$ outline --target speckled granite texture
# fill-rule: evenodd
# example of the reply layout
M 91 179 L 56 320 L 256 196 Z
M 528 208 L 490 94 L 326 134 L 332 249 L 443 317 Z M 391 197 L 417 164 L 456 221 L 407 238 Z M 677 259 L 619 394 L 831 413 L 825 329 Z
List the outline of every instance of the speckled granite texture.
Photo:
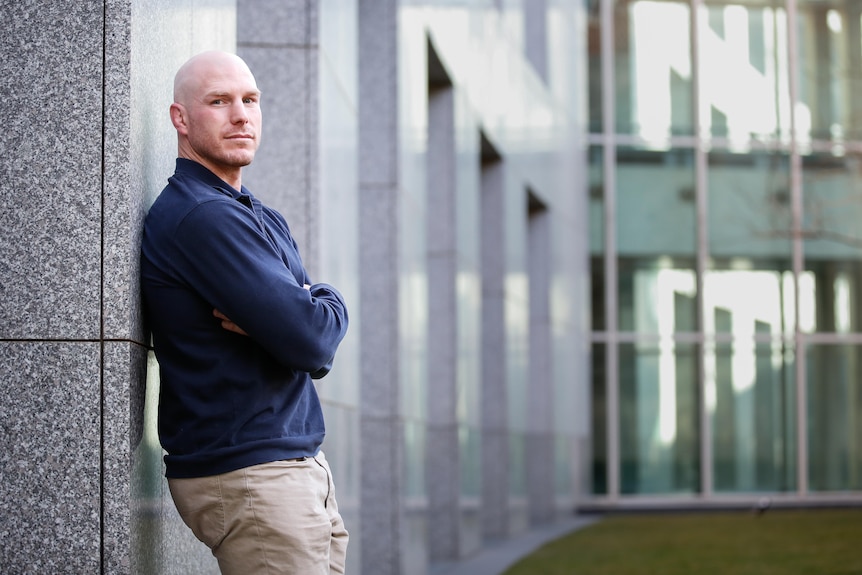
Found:
M 100 393 L 99 344 L 82 342 L 0 342 L 0 364 L 6 392 L 0 406 L 0 427 L 4 445 L 0 453 L 0 549 L 0 569 L 5 573 L 98 573 L 100 569 Z
M 5 31 L 0 36 L 0 73 L 3 77 L 5 105 L 14 112 L 0 133 L 4 185 L 0 194 L 0 376 L 5 394 L 0 406 L 0 435 L 4 443 L 0 459 L 0 571 L 6 573 L 100 573 L 101 565 L 102 478 L 100 469 L 102 438 L 101 317 L 103 46 L 104 11 L 102 5 L 26 1 L 1 3 L 0 16 Z
M 103 11 L 73 3 L 48 3 L 29 0 L 3 3 L 0 15 L 5 30 L 0 36 L 0 71 L 4 80 L 4 106 L 13 111 L 0 134 L 0 155 L 3 159 L 4 185 L 0 200 L 0 227 L 6 241 L 0 242 L 0 339 L 93 339 L 99 337 L 101 224 L 102 90 L 102 36 L 92 32 L 103 28 Z
M 100 2 L 48 2 L 24 0 L 1 3 L 0 63 L 6 104 L 14 112 L 0 133 L 4 185 L 0 190 L 0 376 L 5 397 L 0 406 L 0 429 L 5 446 L 0 455 L 0 567 L 1 573 L 215 573 L 214 559 L 182 525 L 167 494 L 158 443 L 153 441 L 155 419 L 145 420 L 147 340 L 141 318 L 138 271 L 141 224 L 147 208 L 172 170 L 177 147 L 167 113 L 174 69 L 194 52 L 214 48 L 233 50 L 235 43 L 235 0 L 104 0 Z M 140 569 L 149 562 L 159 569 Z

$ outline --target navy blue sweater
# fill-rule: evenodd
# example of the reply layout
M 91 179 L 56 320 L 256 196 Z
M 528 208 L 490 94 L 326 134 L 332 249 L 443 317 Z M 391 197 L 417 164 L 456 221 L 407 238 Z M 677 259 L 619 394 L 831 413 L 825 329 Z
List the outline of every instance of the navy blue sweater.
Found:
M 302 285 L 311 283 L 283 216 L 262 204 L 243 187 L 238 192 L 197 162 L 178 158 L 174 175 L 152 206 L 145 220 L 142 244 L 141 275 L 145 312 L 160 367 L 159 438 L 166 451 L 166 477 L 198 477 L 221 473 L 269 461 L 316 455 L 325 433 L 320 403 L 312 379 L 326 374 L 349 323 L 345 303 L 336 289 L 326 284 L 314 284 L 307 290 Z M 243 336 L 223 329 L 212 309 L 220 310 L 249 335 Z

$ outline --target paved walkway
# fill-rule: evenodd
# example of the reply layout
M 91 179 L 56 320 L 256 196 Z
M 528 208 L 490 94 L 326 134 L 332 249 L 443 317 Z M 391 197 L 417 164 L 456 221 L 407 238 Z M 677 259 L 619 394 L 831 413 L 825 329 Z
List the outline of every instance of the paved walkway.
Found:
M 448 564 L 436 564 L 429 570 L 429 575 L 500 575 L 520 559 L 547 543 L 598 521 L 598 517 L 582 516 L 573 516 L 548 526 L 537 528 L 518 536 L 492 544 L 482 549 L 479 553 L 460 562 Z

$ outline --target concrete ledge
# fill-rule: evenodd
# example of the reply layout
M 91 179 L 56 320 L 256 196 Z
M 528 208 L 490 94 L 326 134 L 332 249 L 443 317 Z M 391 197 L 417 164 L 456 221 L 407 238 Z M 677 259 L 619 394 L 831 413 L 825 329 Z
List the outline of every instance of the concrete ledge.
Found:
M 519 560 L 547 543 L 592 524 L 598 520 L 596 516 L 574 515 L 569 518 L 546 526 L 538 527 L 527 532 L 509 539 L 501 540 L 488 545 L 475 555 L 458 562 L 433 564 L 429 570 L 429 575 L 500 575 Z
M 613 500 L 599 497 L 580 503 L 577 512 L 587 515 L 605 515 L 617 513 L 641 513 L 731 511 L 747 510 L 761 512 L 767 509 L 805 509 L 862 507 L 862 493 L 848 492 L 846 493 L 814 493 L 803 496 L 790 493 L 735 494 L 714 495 L 708 498 L 695 495 L 670 497 L 652 496 L 635 496 L 623 497 Z

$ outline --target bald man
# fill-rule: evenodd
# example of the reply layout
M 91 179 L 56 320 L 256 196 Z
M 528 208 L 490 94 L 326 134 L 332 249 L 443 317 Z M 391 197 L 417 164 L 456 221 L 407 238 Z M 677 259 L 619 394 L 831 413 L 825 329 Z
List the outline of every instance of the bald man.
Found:
M 179 513 L 196 537 L 210 547 L 223 575 L 282 574 L 310 575 L 344 573 L 348 534 L 339 515 L 330 468 L 320 448 L 325 431 L 321 407 L 313 381 L 326 375 L 348 326 L 347 310 L 341 294 L 329 284 L 311 282 L 285 219 L 250 193 L 241 183 L 242 168 L 252 162 L 261 140 L 261 95 L 251 71 L 241 58 L 224 52 L 205 52 L 190 59 L 176 73 L 170 116 L 179 140 L 175 172 L 147 214 L 142 241 L 141 271 L 144 308 L 160 367 L 159 430 L 170 491 Z

